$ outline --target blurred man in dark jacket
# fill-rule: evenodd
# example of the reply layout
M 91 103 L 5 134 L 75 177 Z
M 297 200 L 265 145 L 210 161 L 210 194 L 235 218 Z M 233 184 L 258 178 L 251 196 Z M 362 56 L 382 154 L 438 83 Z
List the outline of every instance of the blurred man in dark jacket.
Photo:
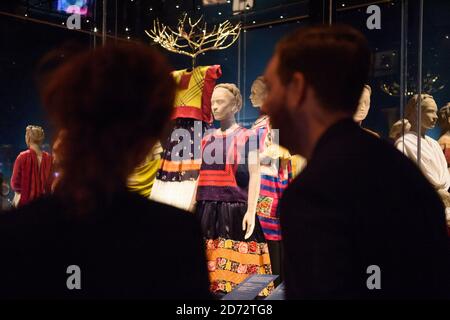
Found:
M 262 110 L 269 114 L 274 128 L 280 128 L 280 143 L 293 152 L 307 158 L 308 166 L 287 189 L 281 201 L 281 221 L 285 253 L 284 265 L 287 299 L 341 299 L 440 298 L 448 296 L 448 258 L 449 254 L 444 209 L 439 197 L 416 165 L 391 146 L 360 128 L 352 119 L 369 72 L 370 52 L 366 39 L 360 32 L 345 26 L 318 26 L 298 30 L 281 41 L 278 45 L 265 73 L 269 92 Z

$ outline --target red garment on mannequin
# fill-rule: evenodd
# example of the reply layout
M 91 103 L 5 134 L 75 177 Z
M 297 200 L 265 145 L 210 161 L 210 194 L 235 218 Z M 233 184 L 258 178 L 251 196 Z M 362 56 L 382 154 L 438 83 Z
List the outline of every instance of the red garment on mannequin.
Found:
M 21 206 L 35 199 L 44 194 L 50 193 L 52 181 L 52 156 L 46 152 L 42 152 L 42 159 L 39 167 L 38 157 L 35 151 L 31 149 L 26 150 L 28 151 L 24 151 L 19 154 L 14 164 L 13 174 L 11 178 L 11 186 L 14 191 L 21 194 L 20 200 L 18 206 Z

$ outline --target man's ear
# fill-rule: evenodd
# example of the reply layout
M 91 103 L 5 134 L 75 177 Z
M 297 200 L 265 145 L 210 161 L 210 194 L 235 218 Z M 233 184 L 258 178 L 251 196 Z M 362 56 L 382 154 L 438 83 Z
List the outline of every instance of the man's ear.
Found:
M 305 98 L 306 92 L 306 88 L 305 79 L 303 74 L 299 72 L 294 72 L 291 79 L 290 83 L 288 84 L 286 96 L 287 98 L 287 107 L 291 109 L 296 109 L 302 103 Z

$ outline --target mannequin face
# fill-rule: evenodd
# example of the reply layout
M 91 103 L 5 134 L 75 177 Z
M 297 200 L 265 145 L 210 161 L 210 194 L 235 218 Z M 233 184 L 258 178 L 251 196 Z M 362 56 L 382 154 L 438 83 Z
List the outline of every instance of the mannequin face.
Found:
M 422 127 L 426 129 L 430 129 L 434 127 L 435 126 L 438 119 L 437 112 L 437 105 L 434 99 L 428 98 L 424 100 L 423 100 L 421 109 Z
M 262 81 L 258 80 L 253 82 L 253 84 L 251 88 L 251 94 L 249 98 L 250 99 L 253 106 L 259 108 L 263 105 L 265 99 L 267 94 L 265 85 Z
M 236 105 L 235 99 L 232 93 L 228 90 L 224 88 L 219 87 L 219 88 L 214 89 L 211 100 L 211 105 L 214 119 L 219 121 L 227 119 L 234 116 L 237 110 Z
M 354 121 L 359 123 L 365 119 L 370 109 L 370 92 L 365 86 L 364 88 L 358 104 L 357 110 L 354 115 Z

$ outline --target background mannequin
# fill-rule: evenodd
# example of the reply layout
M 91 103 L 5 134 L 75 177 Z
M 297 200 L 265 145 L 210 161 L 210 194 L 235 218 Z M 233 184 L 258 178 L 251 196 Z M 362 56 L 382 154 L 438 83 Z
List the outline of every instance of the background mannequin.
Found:
M 443 152 L 438 142 L 425 134 L 427 130 L 432 129 L 435 125 L 438 119 L 437 112 L 437 106 L 432 96 L 426 94 L 422 94 L 421 105 L 421 123 L 420 132 L 417 132 L 417 109 L 418 95 L 414 95 L 409 101 L 405 109 L 405 116 L 411 124 L 411 129 L 396 141 L 395 146 L 401 151 L 405 150 L 405 155 L 412 159 L 413 161 L 417 162 L 417 136 L 420 135 L 421 139 L 421 163 L 420 167 L 422 171 L 438 192 L 445 204 L 447 213 L 450 206 L 450 195 L 448 192 L 450 185 L 450 175 L 447 167 L 447 163 Z
M 282 271 L 281 267 L 282 263 L 283 255 L 281 244 L 281 232 L 279 216 L 278 204 L 283 192 L 292 178 L 291 156 L 288 151 L 277 144 L 273 141 L 274 133 L 270 125 L 269 117 L 262 113 L 252 126 L 252 128 L 258 135 L 260 143 L 259 148 L 260 154 L 261 176 L 261 185 L 257 208 L 257 214 L 267 242 L 268 243 L 272 269 L 273 274 L 281 276 L 274 282 L 277 285 L 282 282 Z M 260 108 L 263 104 L 267 94 L 264 78 L 260 76 L 252 84 L 250 99 L 255 108 Z
M 255 80 L 252 85 L 251 90 L 251 94 L 249 98 L 250 99 L 253 106 L 253 107 L 257 108 L 261 108 L 267 95 L 266 85 L 264 81 L 264 76 L 260 76 L 255 79 Z
M 443 107 L 439 110 L 439 125 L 441 129 L 441 135 L 438 141 L 438 142 L 442 149 L 444 153 L 447 163 L 447 167 L 450 167 L 450 102 Z
M 368 114 L 370 109 L 371 95 L 371 88 L 370 86 L 366 84 L 363 89 L 359 102 L 358 106 L 353 118 L 355 122 L 357 122 L 361 127 L 362 125 L 362 121 L 365 120 Z M 363 129 L 372 134 L 380 138 L 379 134 L 375 132 L 365 128 L 363 128 Z
M 219 294 L 229 292 L 250 274 L 261 273 L 271 273 L 270 261 L 268 250 L 260 224 L 256 217 L 256 209 L 260 186 L 259 157 L 256 142 L 256 137 L 252 136 L 252 132 L 238 125 L 235 119 L 235 113 L 241 109 L 242 103 L 242 98 L 238 88 L 233 84 L 220 84 L 215 87 L 212 96 L 212 111 L 215 119 L 220 121 L 220 129 L 208 130 L 202 141 L 202 149 L 203 159 L 200 171 L 196 196 L 197 203 L 196 214 L 201 223 L 206 243 L 206 253 L 211 284 L 211 292 Z M 267 295 L 269 289 L 265 289 L 262 294 Z M 235 161 L 244 158 L 245 162 Z
M 2 210 L 6 210 L 10 208 L 10 202 L 8 198 L 8 195 L 10 191 L 10 188 L 8 184 L 4 180 L 3 173 L 0 172 L 0 211 Z
M 411 125 L 407 119 L 401 119 L 394 123 L 391 128 L 389 134 L 389 138 L 394 142 L 399 138 L 405 133 L 409 132 L 411 128 Z
M 13 173 L 11 179 L 11 186 L 15 193 L 13 203 L 16 207 L 24 205 L 44 194 L 50 193 L 52 181 L 52 159 L 51 155 L 41 149 L 43 143 L 45 138 L 44 130 L 38 126 L 30 125 L 26 127 L 25 140 L 29 150 L 21 152 L 18 156 L 14 164 Z

